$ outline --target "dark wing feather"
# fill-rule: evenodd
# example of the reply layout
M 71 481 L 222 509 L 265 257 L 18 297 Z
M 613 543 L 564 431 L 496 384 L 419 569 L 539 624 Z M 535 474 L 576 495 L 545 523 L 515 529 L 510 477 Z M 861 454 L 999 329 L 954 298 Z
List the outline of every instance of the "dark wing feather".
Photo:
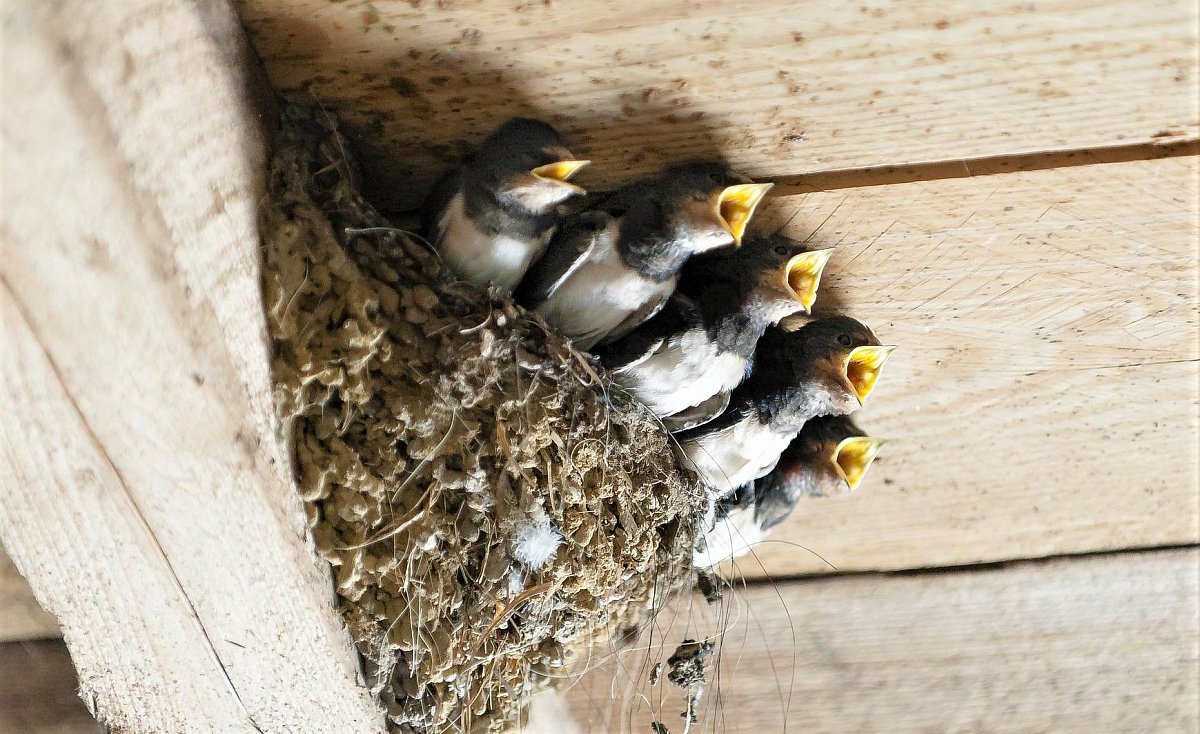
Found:
M 625 336 L 603 347 L 593 350 L 600 357 L 602 364 L 612 372 L 619 373 L 634 366 L 649 357 L 672 335 L 681 334 L 702 324 L 700 313 L 696 303 L 681 294 L 676 294 L 670 298 L 659 312 Z
M 549 298 L 561 285 L 585 260 L 595 247 L 598 240 L 614 223 L 613 217 L 603 212 L 587 211 L 566 220 L 560 225 L 542 256 L 530 267 L 514 293 L 514 300 L 530 309 Z
M 731 395 L 731 391 L 721 391 L 697 405 L 671 415 L 663 417 L 662 421 L 667 430 L 674 433 L 684 431 L 707 423 L 713 420 L 723 413 L 728 406 Z
M 629 334 L 635 329 L 652 318 L 661 311 L 668 302 L 671 294 L 665 294 L 659 297 L 649 300 L 628 316 L 603 338 L 598 342 L 601 346 L 613 343 Z
M 462 170 L 459 166 L 442 176 L 428 194 L 421 208 L 421 235 L 430 245 L 435 245 L 440 241 L 442 234 L 440 221 L 445 210 L 449 205 L 454 196 L 462 190 L 463 185 Z
M 746 393 L 745 388 L 746 383 L 743 384 L 734 390 L 724 411 L 714 418 L 705 423 L 697 425 L 687 429 L 673 431 L 676 440 L 682 443 L 698 440 L 710 434 L 729 429 L 744 420 L 750 419 L 756 408 L 755 402 L 752 396 Z
M 764 531 L 772 528 L 784 521 L 794 511 L 798 498 L 794 492 L 788 491 L 787 480 L 778 468 L 766 476 L 755 481 L 755 520 Z

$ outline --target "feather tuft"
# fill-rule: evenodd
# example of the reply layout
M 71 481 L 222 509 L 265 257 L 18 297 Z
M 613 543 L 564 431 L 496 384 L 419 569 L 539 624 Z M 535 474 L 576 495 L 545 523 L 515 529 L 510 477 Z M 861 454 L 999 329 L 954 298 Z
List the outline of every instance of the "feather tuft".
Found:
M 512 551 L 513 558 L 528 570 L 535 571 L 541 568 L 554 557 L 563 540 L 561 533 L 553 527 L 549 518 L 542 514 L 536 518 L 532 518 L 518 528 Z

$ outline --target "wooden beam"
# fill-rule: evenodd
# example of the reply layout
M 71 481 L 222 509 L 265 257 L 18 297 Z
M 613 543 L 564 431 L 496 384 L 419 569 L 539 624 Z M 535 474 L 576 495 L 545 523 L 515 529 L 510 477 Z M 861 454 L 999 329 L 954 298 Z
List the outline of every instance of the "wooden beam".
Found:
M 1178 158 L 821 193 L 775 200 L 763 224 L 791 221 L 784 231 L 838 251 L 828 267 L 818 307 L 844 309 L 873 326 L 883 341 L 900 345 L 859 421 L 866 430 L 890 441 L 860 491 L 848 498 L 808 501 L 738 568 L 746 574 L 783 576 L 832 570 L 815 552 L 843 571 L 932 567 L 1125 548 L 1191 543 L 1199 541 L 1197 452 L 1197 158 Z
M 312 552 L 273 414 L 258 269 L 256 209 L 262 190 L 263 143 L 244 95 L 251 76 L 236 20 L 223 3 L 155 0 L 116 4 L 19 0 L 4 5 L 4 255 L 0 260 L 0 322 L 3 332 L 0 438 L 0 537 L 44 606 L 58 618 L 80 674 L 82 695 L 103 722 L 118 732 L 275 732 L 287 730 L 378 732 L 383 719 L 358 681 L 354 649 L 333 606 L 328 566 Z
M 690 731 L 739 733 L 776 732 L 888 734 L 959 731 L 1080 733 L 1192 732 L 1198 727 L 1198 553 L 1188 550 L 1105 555 L 985 569 L 906 575 L 868 575 L 756 585 L 711 608 L 699 598 L 659 617 L 649 660 L 636 649 L 602 661 L 569 695 L 577 718 L 589 732 L 646 732 L 656 713 L 673 733 L 683 732 L 679 690 L 664 678 L 655 688 L 647 683 L 653 661 L 665 660 L 684 636 L 702 637 L 727 628 L 720 649 L 720 676 L 702 697 L 702 721 Z
M 912 575 L 865 575 L 751 588 L 721 607 L 709 608 L 697 600 L 690 609 L 692 621 L 662 616 L 654 660 L 663 659 L 681 637 L 732 624 L 724 646 L 719 708 L 713 686 L 706 692 L 703 724 L 693 732 L 897 732 L 979 730 L 994 732 L 1093 732 L 1194 731 L 1197 724 L 1197 559 L 1195 551 L 1168 551 L 1069 559 L 988 569 Z M 78 711 L 62 721 L 76 682 L 65 653 L 49 642 L 36 647 L 0 646 L 0 699 L 11 695 L 9 706 L 0 701 L 0 732 L 83 734 L 97 730 Z M 667 682 L 654 689 L 645 684 L 649 671 L 637 654 L 626 653 L 619 666 L 614 659 L 602 663 L 568 694 L 575 716 L 596 732 L 646 731 L 652 705 L 674 732 L 682 731 L 677 694 Z M 53 730 L 31 727 L 51 713 L 57 717 Z M 640 704 L 627 691 L 634 685 L 648 697 Z M 53 713 L 37 703 L 59 701 Z
M 308 88 L 341 114 L 369 153 L 364 162 L 383 176 L 376 193 L 397 208 L 416 206 L 439 170 L 499 122 L 514 114 L 536 114 L 557 123 L 574 143 L 575 152 L 597 161 L 580 179 L 588 186 L 599 187 L 684 157 L 726 154 L 741 169 L 760 177 L 1095 147 L 1167 142 L 1200 136 L 1195 72 L 1197 8 L 1192 0 L 1048 0 L 1036 3 L 910 3 L 766 0 L 662 0 L 651 2 L 387 2 L 307 0 L 238 0 L 238 6 L 274 83 L 282 89 Z

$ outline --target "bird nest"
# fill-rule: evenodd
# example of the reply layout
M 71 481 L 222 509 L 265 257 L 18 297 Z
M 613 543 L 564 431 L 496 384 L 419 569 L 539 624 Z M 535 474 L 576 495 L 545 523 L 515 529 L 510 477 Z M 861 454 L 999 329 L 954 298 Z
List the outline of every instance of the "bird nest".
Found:
M 387 222 L 359 195 L 354 164 L 330 114 L 294 99 L 283 106 L 261 222 L 264 245 L 264 297 L 274 348 L 276 394 L 316 547 L 332 566 L 339 606 L 362 656 L 366 681 L 397 732 L 502 731 L 515 721 L 529 694 L 583 669 L 592 651 L 632 633 L 675 591 L 692 583 L 692 548 L 706 494 L 673 458 L 668 435 L 649 412 L 615 388 L 594 362 L 513 302 L 454 280 L 428 246 Z M 523 563 L 518 545 L 530 527 L 552 528 L 561 544 L 543 566 Z

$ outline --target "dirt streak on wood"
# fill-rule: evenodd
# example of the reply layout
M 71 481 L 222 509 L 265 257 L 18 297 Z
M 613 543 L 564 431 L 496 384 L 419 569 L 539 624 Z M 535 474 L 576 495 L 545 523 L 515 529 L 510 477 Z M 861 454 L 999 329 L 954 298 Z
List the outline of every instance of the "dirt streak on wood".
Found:
M 654 661 L 665 660 L 683 637 L 701 638 L 728 627 L 720 648 L 720 672 L 703 699 L 702 721 L 691 732 L 842 734 L 986 731 L 995 734 L 1031 732 L 1133 734 L 1145 732 L 1195 732 L 1198 725 L 1198 553 L 1192 549 L 1119 554 L 1016 564 L 1000 568 L 907 575 L 865 575 L 758 586 L 727 596 L 725 606 L 708 607 L 699 597 L 660 616 L 649 657 L 638 649 L 606 661 L 568 695 L 578 721 L 591 723 L 584 731 L 608 734 L 647 731 L 655 714 L 674 732 L 682 731 L 680 690 L 663 683 L 652 689 L 647 682 Z
M 328 567 L 305 545 L 303 514 L 280 449 L 272 411 L 258 273 L 255 216 L 264 153 L 242 95 L 246 80 L 235 20 L 222 5 L 144 0 L 120 4 L 12 2 L 4 5 L 5 99 L 3 129 L 5 252 L 0 261 L 1 397 L 6 408 L 0 421 L 0 537 L 46 608 L 58 617 L 80 675 L 83 694 L 103 720 L 119 732 L 282 731 L 302 720 L 317 731 L 380 732 L 382 719 L 358 682 L 354 650 L 332 605 Z
M 806 501 L 766 544 L 738 565 L 747 575 L 786 575 L 830 570 L 823 561 L 795 544 L 812 549 L 843 571 L 932 567 L 1113 549 L 1191 543 L 1199 541 L 1197 495 L 1197 254 L 1198 158 L 1176 158 L 786 197 L 772 202 L 763 224 L 791 221 L 784 231 L 838 249 L 827 269 L 817 307 L 845 309 L 870 324 L 885 343 L 899 344 L 859 422 L 869 433 L 889 441 L 860 490 L 849 498 Z
M 799 5 L 788 0 L 665 0 L 651 3 L 422 1 L 238 0 L 237 4 L 275 84 L 284 89 L 308 88 L 349 120 L 385 178 L 379 192 L 401 208 L 415 205 L 440 169 L 507 116 L 533 113 L 555 122 L 594 164 L 580 177 L 585 186 L 605 186 L 678 158 L 723 152 L 754 177 L 793 176 L 809 172 L 1196 138 L 1199 134 L 1195 72 L 1197 7 L 1192 0 L 1051 0 L 1035 3 L 851 3 L 817 0 Z

